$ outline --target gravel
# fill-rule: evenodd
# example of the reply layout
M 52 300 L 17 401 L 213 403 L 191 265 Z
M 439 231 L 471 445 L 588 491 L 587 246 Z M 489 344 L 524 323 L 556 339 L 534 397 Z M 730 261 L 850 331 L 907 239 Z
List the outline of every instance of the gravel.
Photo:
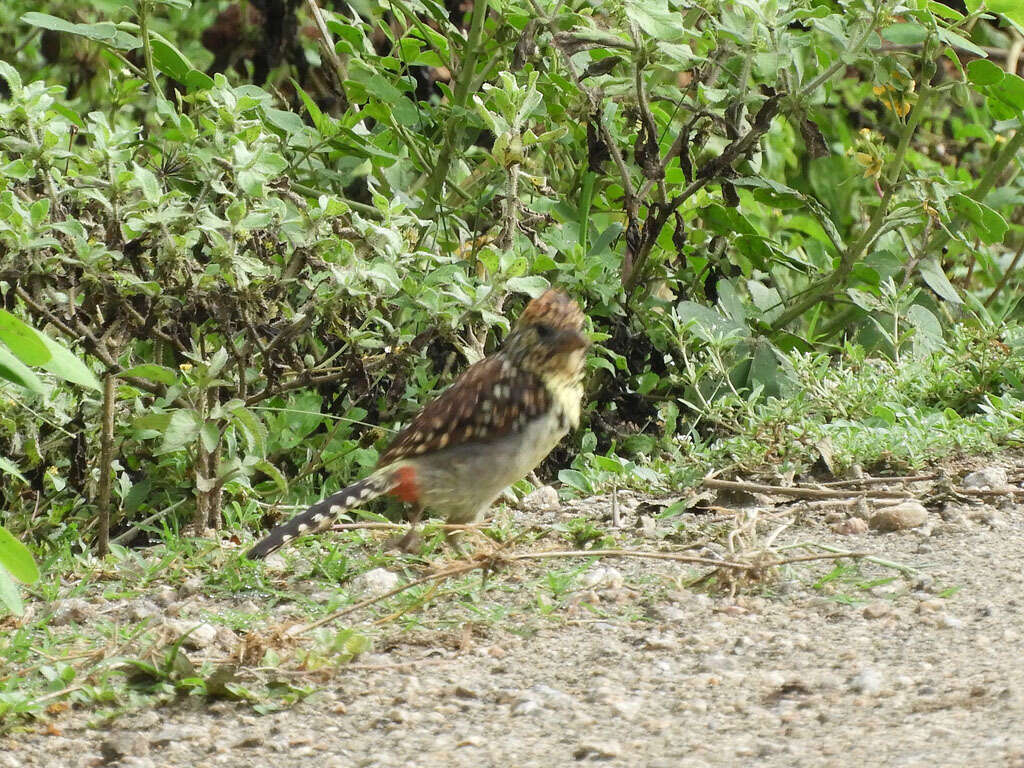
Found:
M 941 514 L 930 508 L 936 524 L 924 537 L 917 527 L 885 533 L 846 528 L 806 514 L 787 541 L 813 540 L 918 567 L 909 575 L 863 562 L 858 578 L 843 582 L 823 580 L 833 563 L 801 564 L 782 571 L 777 582 L 733 597 L 684 589 L 686 573 L 672 563 L 634 560 L 596 561 L 574 578 L 571 593 L 546 617 L 509 594 L 506 618 L 454 629 L 430 624 L 404 631 L 395 626 L 371 653 L 316 679 L 320 690 L 287 710 L 259 716 L 248 703 L 183 697 L 166 706 L 103 719 L 86 710 L 70 709 L 0 738 L 0 766 L 159 768 L 170 766 L 382 767 L 599 765 L 650 768 L 718 766 L 1024 766 L 1024 611 L 1024 572 L 1019 565 L 1024 542 L 1024 506 L 993 507 L 971 501 Z M 148 616 L 170 596 L 161 593 L 120 606 L 124 618 Z M 71 599 L 56 602 L 52 610 L 65 623 L 87 619 L 90 607 Z M 384 588 L 394 575 L 384 571 L 362 585 L 368 594 Z M 178 589 L 179 600 L 201 595 L 201 585 L 186 583 Z M 606 500 L 589 501 L 596 521 L 607 515 Z M 426 609 L 433 621 L 443 623 L 445 603 Z M 205 632 L 193 638 L 214 645 L 231 641 Z M 639 514 L 632 513 L 639 544 L 646 540 Z

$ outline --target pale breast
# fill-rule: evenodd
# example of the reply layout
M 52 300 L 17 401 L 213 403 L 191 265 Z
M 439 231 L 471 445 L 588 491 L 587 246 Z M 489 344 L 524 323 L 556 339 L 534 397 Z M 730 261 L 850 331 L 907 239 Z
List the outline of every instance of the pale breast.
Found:
M 542 461 L 569 430 L 569 418 L 558 406 L 524 425 L 522 431 L 485 443 L 462 445 L 414 460 L 420 480 L 423 505 L 452 522 L 470 522 L 479 518 L 503 490 L 524 477 Z

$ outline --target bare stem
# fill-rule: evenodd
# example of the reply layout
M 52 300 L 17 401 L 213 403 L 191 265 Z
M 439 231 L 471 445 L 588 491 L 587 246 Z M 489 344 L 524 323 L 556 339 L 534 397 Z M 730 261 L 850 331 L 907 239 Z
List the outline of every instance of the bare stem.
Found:
M 101 557 L 109 553 L 110 506 L 112 482 L 113 442 L 114 415 L 116 391 L 116 375 L 108 372 L 104 378 L 104 392 L 102 408 L 101 439 L 99 466 L 100 472 L 97 503 L 99 529 L 97 543 L 97 554 Z

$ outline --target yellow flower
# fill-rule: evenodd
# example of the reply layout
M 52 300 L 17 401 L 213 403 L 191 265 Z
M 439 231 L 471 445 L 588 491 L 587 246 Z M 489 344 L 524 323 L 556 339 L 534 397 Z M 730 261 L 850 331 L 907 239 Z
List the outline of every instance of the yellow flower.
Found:
M 183 363 L 179 365 L 179 369 L 183 372 L 188 373 L 194 366 L 190 363 Z

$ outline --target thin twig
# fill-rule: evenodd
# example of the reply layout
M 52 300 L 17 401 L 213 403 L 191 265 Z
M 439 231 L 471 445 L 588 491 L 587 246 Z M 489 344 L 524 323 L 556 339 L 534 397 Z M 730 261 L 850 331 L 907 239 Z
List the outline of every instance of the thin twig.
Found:
M 974 496 L 987 498 L 1003 496 L 1011 496 L 1024 495 L 1024 489 L 1008 487 L 1006 488 L 992 489 L 960 488 L 953 489 L 955 493 L 970 496 Z
M 319 40 L 320 46 L 326 56 L 331 63 L 342 93 L 344 94 L 344 85 L 348 78 L 348 72 L 347 67 L 335 50 L 333 40 L 327 27 L 320 8 L 315 0 L 307 0 L 307 4 L 320 36 Z
M 145 526 L 157 519 L 166 515 L 175 509 L 186 501 L 188 497 L 184 497 L 171 505 L 151 515 L 137 523 L 127 530 L 111 540 L 112 544 L 119 544 L 123 541 L 129 539 L 137 533 Z
M 872 563 L 883 567 L 892 568 L 908 574 L 915 573 L 918 569 L 903 564 L 869 555 L 856 553 L 830 545 L 817 542 L 806 542 L 787 546 L 785 549 L 794 548 L 805 548 L 816 547 L 825 551 L 841 557 L 858 557 Z M 827 559 L 828 556 L 821 556 Z
M 102 410 L 99 468 L 99 478 L 97 498 L 97 518 L 98 522 L 97 555 L 103 558 L 109 551 L 110 509 L 113 470 L 114 414 L 116 398 L 116 377 L 111 371 L 104 376 L 104 392 Z
M 801 498 L 830 499 L 846 499 L 856 496 L 864 495 L 876 498 L 902 499 L 913 498 L 911 494 L 905 492 L 885 491 L 849 491 L 799 487 L 789 487 L 705 478 L 702 485 L 708 488 L 756 493 L 773 494 Z
M 84 686 L 80 685 L 76 685 L 57 691 L 55 691 L 40 697 L 33 700 L 33 703 L 38 704 L 67 695 L 71 693 L 83 690 Z
M 488 564 L 482 561 L 478 561 L 454 566 L 443 571 L 423 577 L 395 588 L 381 595 L 369 598 L 335 612 L 314 622 L 302 626 L 288 633 L 289 636 L 298 636 L 320 627 L 357 610 L 381 601 L 412 588 L 429 582 L 463 574 L 484 567 Z
M 820 485 L 830 488 L 835 488 L 846 487 L 856 485 L 875 485 L 893 483 L 909 483 L 926 481 L 936 479 L 941 477 L 943 473 L 937 472 L 905 476 L 855 478 L 851 479 L 821 482 Z
M 1003 289 L 1011 276 L 1016 274 L 1016 269 L 1019 262 L 1024 254 L 1024 241 L 1023 241 L 1013 257 L 1009 265 L 1005 270 L 999 281 L 988 296 L 983 302 L 983 306 L 989 307 Z

